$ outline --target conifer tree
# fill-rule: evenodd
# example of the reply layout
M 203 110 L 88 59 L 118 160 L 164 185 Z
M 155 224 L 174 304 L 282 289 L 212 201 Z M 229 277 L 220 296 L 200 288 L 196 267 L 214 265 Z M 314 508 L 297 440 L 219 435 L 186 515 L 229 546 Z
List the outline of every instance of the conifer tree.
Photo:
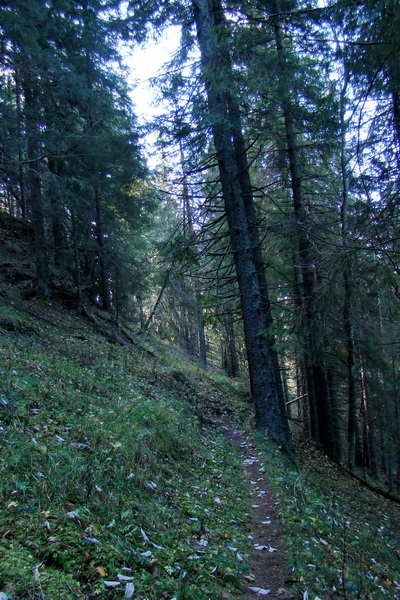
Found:
M 210 122 L 218 164 L 221 185 L 240 294 L 252 393 L 255 403 L 258 426 L 266 429 L 274 440 L 286 448 L 289 447 L 288 427 L 278 380 L 280 372 L 276 372 L 271 343 L 268 330 L 270 322 L 265 303 L 265 291 L 261 288 L 258 273 L 258 264 L 251 230 L 254 226 L 249 217 L 249 212 L 246 207 L 251 201 L 247 184 L 238 166 L 239 157 L 244 161 L 245 157 L 238 154 L 237 149 L 241 146 L 240 137 L 241 130 L 239 118 L 235 111 L 231 89 L 232 73 L 229 55 L 226 48 L 228 31 L 223 18 L 223 8 L 218 0 L 197 0 L 194 5 L 194 13 L 201 56 L 203 76 L 207 95 Z

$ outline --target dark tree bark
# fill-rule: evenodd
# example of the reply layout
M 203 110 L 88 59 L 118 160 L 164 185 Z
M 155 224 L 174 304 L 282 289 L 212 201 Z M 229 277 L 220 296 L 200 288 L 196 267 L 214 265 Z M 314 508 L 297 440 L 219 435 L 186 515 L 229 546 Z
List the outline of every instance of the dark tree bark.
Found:
M 162 299 L 165 290 L 169 282 L 170 275 L 170 271 L 167 271 L 166 276 L 163 283 L 155 304 L 150 314 L 147 319 L 142 326 L 140 333 L 143 333 L 147 331 L 154 317 L 158 307 Z M 143 308 L 141 303 L 141 312 L 142 314 Z
M 98 256 L 99 260 L 100 278 L 100 295 L 103 309 L 111 313 L 112 307 L 110 284 L 110 277 L 108 269 L 107 251 L 105 242 L 104 219 L 104 208 L 102 204 L 100 185 L 97 180 L 94 186 L 94 193 L 96 212 L 96 234 L 99 252 Z
M 198 337 L 198 341 L 199 361 L 202 368 L 206 368 L 207 364 L 207 350 L 204 323 L 203 311 L 201 307 L 197 307 L 197 321 Z
M 348 465 L 350 469 L 354 468 L 356 455 L 357 435 L 356 376 L 355 343 L 354 329 L 352 320 L 351 309 L 352 300 L 351 269 L 346 247 L 347 227 L 348 197 L 348 176 L 347 169 L 346 144 L 345 136 L 346 132 L 345 113 L 346 90 L 348 81 L 346 72 L 345 75 L 344 84 L 340 96 L 340 128 L 341 142 L 340 154 L 342 193 L 342 200 L 340 210 L 341 234 L 342 249 L 344 253 L 343 260 L 343 318 L 346 341 L 347 357 L 348 392 L 348 414 L 347 437 Z
M 27 139 L 27 152 L 29 195 L 34 236 L 36 271 L 37 278 L 36 282 L 38 290 L 45 300 L 49 300 L 52 294 L 48 259 L 46 243 L 45 224 L 41 177 L 42 165 L 40 141 L 40 125 L 38 118 L 37 89 L 39 85 L 29 71 L 29 62 L 28 60 L 21 78 L 25 102 L 25 120 Z
M 58 188 L 56 180 L 60 175 L 60 167 L 56 159 L 50 158 L 48 161 L 48 167 L 49 171 L 55 179 L 51 181 L 48 192 L 51 212 L 51 227 L 53 242 L 54 264 L 59 267 L 62 265 L 67 246 L 67 241 L 65 233 L 65 226 L 63 218 L 63 208 L 59 197 Z
M 230 377 L 237 377 L 239 374 L 239 361 L 236 347 L 233 314 L 231 312 L 224 315 L 223 322 L 225 333 L 225 341 L 223 349 L 224 353 L 224 362 L 223 366 Z
M 184 233 L 195 245 L 195 234 L 193 220 L 193 211 L 185 165 L 185 158 L 181 136 L 179 139 L 179 145 L 182 174 L 183 215 L 184 221 Z M 196 307 L 197 333 L 198 341 L 198 355 L 200 364 L 202 368 L 206 368 L 207 364 L 207 351 L 204 321 L 203 308 L 196 299 L 197 306 Z M 199 297 L 201 292 L 200 287 L 196 280 L 194 285 L 196 296 Z
M 270 338 L 268 334 L 270 323 L 266 311 L 255 258 L 251 227 L 246 211 L 244 194 L 240 183 L 236 152 L 233 137 L 235 126 L 229 111 L 229 97 L 228 88 L 232 85 L 233 75 L 230 65 L 224 58 L 226 27 L 220 26 L 222 10 L 220 0 L 195 0 L 194 5 L 194 12 L 209 110 L 209 116 L 218 163 L 219 175 L 229 229 L 231 247 L 233 254 L 241 300 L 241 304 L 252 393 L 255 404 L 257 427 L 267 430 L 273 440 L 287 449 L 289 448 L 289 432 L 286 415 L 282 409 Z
M 78 240 L 78 236 L 77 217 L 73 210 L 71 215 L 72 225 L 72 238 L 74 258 L 74 268 L 73 273 L 76 290 L 77 310 L 77 314 L 82 315 L 83 299 L 82 289 L 81 272 L 81 267 L 80 252 Z
M 286 133 L 287 151 L 291 181 L 298 255 L 301 274 L 301 282 L 299 286 L 299 294 L 301 306 L 301 327 L 304 334 L 305 351 L 304 355 L 309 403 L 310 407 L 311 431 L 313 438 L 323 446 L 328 455 L 335 459 L 335 441 L 327 380 L 324 364 L 321 336 L 317 322 L 315 275 L 310 241 L 308 237 L 309 221 L 303 193 L 302 176 L 299 164 L 299 149 L 296 137 L 292 103 L 290 97 L 290 89 L 284 79 L 286 71 L 286 57 L 278 9 L 274 1 L 271 7 L 275 14 L 273 22 L 276 48 L 280 73 L 280 93 Z
M 14 72 L 15 82 L 16 117 L 16 122 L 19 139 L 18 157 L 19 165 L 18 169 L 19 179 L 19 208 L 22 218 L 27 219 L 26 191 L 25 180 L 25 174 L 23 164 L 23 159 L 24 155 L 23 148 L 23 131 L 24 127 L 23 122 L 23 114 L 21 98 L 21 86 L 19 70 L 17 65 Z

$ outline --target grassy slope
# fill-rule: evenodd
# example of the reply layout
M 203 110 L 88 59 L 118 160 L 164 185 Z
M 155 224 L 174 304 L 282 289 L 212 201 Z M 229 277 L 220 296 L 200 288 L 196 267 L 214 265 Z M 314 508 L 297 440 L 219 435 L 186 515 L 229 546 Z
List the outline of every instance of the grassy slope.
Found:
M 1 341 L 1 438 L 2 454 L 0 523 L 4 534 L 1 540 L 0 588 L 13 598 L 61 598 L 124 597 L 126 585 L 123 580 L 117 588 L 107 588 L 102 581 L 118 581 L 118 576 L 133 577 L 137 598 L 217 598 L 223 589 L 234 597 L 240 573 L 245 569 L 229 546 L 238 546 L 243 554 L 246 548 L 245 491 L 237 478 L 238 461 L 214 429 L 202 427 L 192 413 L 196 406 L 209 400 L 211 389 L 202 385 L 204 397 L 189 384 L 188 376 L 137 348 L 123 348 L 109 343 L 73 315 L 64 314 L 61 319 L 56 308 L 43 310 L 36 305 L 32 309 L 47 320 L 36 319 L 11 307 L 2 306 L 0 311 Z M 188 364 L 194 380 L 198 377 L 199 369 Z
M 296 452 L 299 469 L 282 468 L 282 457 L 261 438 L 258 443 L 268 457 L 265 466 L 276 490 L 281 511 L 288 565 L 291 572 L 289 576 L 296 591 L 296 598 L 307 600 L 327 600 L 342 599 L 379 600 L 400 598 L 400 506 L 371 491 L 354 479 L 350 478 L 336 465 L 307 443 L 297 444 Z
M 16 237 L 11 240 L 3 233 L 0 252 L 0 328 L 0 589 L 8 598 L 45 600 L 123 598 L 131 588 L 123 578 L 133 578 L 135 599 L 219 600 L 239 597 L 238 588 L 248 570 L 246 564 L 248 525 L 246 489 L 241 482 L 241 465 L 211 422 L 224 404 L 229 406 L 232 420 L 242 424 L 249 421 L 248 409 L 233 384 L 221 376 L 206 374 L 172 348 L 153 341 L 148 348 L 112 344 L 96 332 L 90 323 L 59 307 L 23 299 L 30 274 L 30 253 L 15 255 Z M 358 485 L 308 446 L 298 447 L 299 472 L 283 464 L 282 457 L 261 438 L 257 441 L 266 458 L 265 466 L 278 495 L 285 532 L 288 564 L 296 598 L 396 599 L 400 597 L 399 539 L 400 521 L 399 507 Z M 120 582 L 116 588 L 107 587 L 103 582 Z

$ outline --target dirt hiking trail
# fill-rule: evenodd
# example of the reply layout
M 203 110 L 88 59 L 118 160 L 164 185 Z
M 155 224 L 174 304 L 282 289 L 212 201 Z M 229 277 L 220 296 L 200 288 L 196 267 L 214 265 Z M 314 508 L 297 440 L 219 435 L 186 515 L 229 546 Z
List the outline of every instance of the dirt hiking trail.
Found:
M 246 435 L 233 427 L 225 420 L 220 426 L 229 444 L 235 448 L 242 460 L 249 489 L 249 510 L 251 517 L 251 551 L 249 559 L 250 573 L 246 578 L 247 585 L 244 589 L 243 600 L 258 600 L 265 597 L 271 600 L 289 600 L 295 597 L 291 594 L 287 580 L 287 569 L 284 558 L 281 529 L 276 499 L 264 472 L 261 457 L 255 446 Z

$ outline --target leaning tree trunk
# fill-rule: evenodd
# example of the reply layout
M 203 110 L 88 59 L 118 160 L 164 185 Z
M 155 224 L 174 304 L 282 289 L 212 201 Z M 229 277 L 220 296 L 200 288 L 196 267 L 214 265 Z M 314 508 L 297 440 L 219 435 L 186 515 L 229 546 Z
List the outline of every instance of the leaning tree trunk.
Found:
M 265 268 L 258 225 L 259 219 L 254 202 L 253 191 L 249 168 L 246 145 L 242 128 L 240 108 L 235 91 L 229 85 L 226 94 L 227 105 L 229 116 L 229 120 L 237 168 L 237 178 L 242 191 L 246 217 L 248 221 L 254 259 L 262 297 L 263 307 L 268 323 L 266 334 L 269 338 L 272 359 L 275 371 L 281 410 L 286 412 L 285 397 L 277 352 L 275 346 L 275 339 L 272 333 L 272 318 L 267 280 L 265 274 Z M 220 1 L 214 3 L 214 24 L 223 29 L 226 25 L 226 21 Z M 219 49 L 219 57 L 220 67 L 224 64 L 225 68 L 231 71 L 231 62 L 228 47 L 223 45 Z
M 218 25 L 218 18 L 222 10 L 220 0 L 195 0 L 194 11 L 204 79 L 208 101 L 209 115 L 218 164 L 220 181 L 229 230 L 231 247 L 233 254 L 241 300 L 241 306 L 253 399 L 255 403 L 256 417 L 258 427 L 267 430 L 273 440 L 289 449 L 289 430 L 286 416 L 282 410 L 270 339 L 268 335 L 269 322 L 257 271 L 250 223 L 246 212 L 244 195 L 239 179 L 237 156 L 232 138 L 233 125 L 229 110 L 229 100 L 228 87 L 232 85 L 233 75 L 230 64 L 223 60 L 224 50 L 224 27 Z

